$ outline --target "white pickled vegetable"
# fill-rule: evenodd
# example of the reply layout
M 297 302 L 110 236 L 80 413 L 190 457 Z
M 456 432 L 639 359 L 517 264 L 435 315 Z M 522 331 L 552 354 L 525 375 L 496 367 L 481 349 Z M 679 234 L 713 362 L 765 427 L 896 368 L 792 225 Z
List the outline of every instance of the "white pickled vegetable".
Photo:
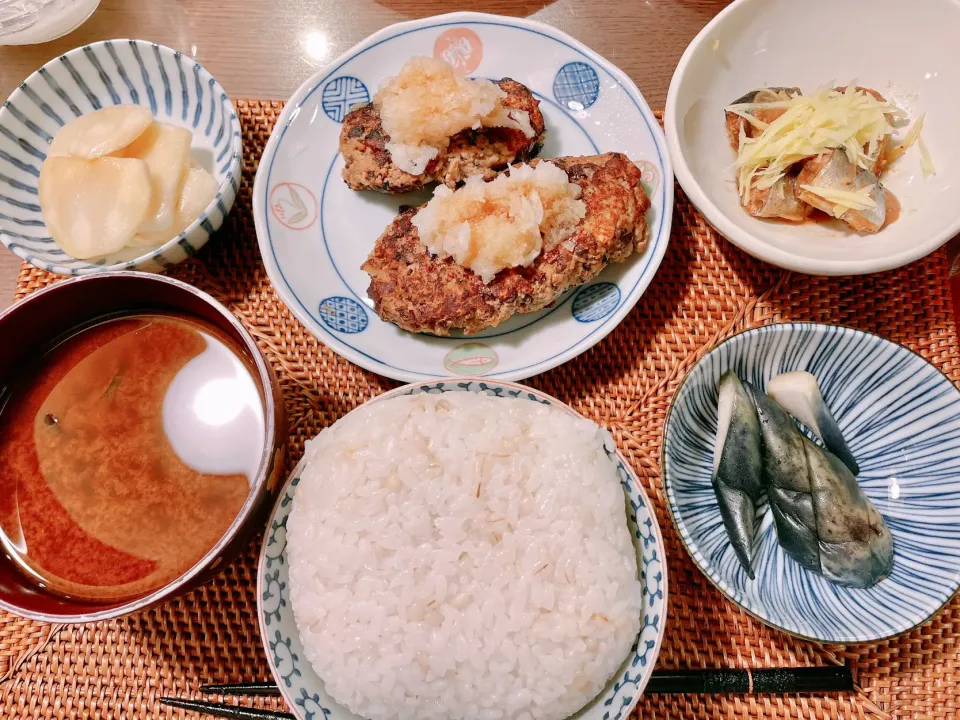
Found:
M 856 190 L 849 190 L 842 188 L 822 185 L 818 186 L 803 183 L 800 188 L 816 195 L 833 204 L 832 214 L 838 219 L 850 210 L 861 211 L 875 209 L 879 206 L 872 196 L 876 189 L 876 185 L 868 185 Z
M 153 121 L 153 117 L 149 109 L 134 105 L 119 105 L 98 110 L 81 116 L 69 122 L 59 130 L 51 143 L 49 156 L 70 156 L 91 159 L 115 153 L 121 150 L 132 143 L 146 131 Z
M 177 212 L 177 199 L 189 161 L 189 154 L 192 136 L 189 130 L 168 124 L 153 123 L 137 140 L 124 149 L 122 155 L 127 158 L 135 158 L 143 160 L 149 168 L 152 191 L 151 208 L 140 230 L 144 232 L 168 231 L 173 227 Z
M 211 201 L 215 198 L 219 188 L 216 180 L 209 172 L 199 167 L 191 167 L 186 173 L 179 200 L 174 224 L 169 230 L 157 232 L 142 232 L 137 234 L 130 244 L 139 247 L 158 247 L 175 237 L 197 219 L 204 212 Z
M 103 157 L 92 160 L 69 157 L 50 157 L 42 164 L 39 181 L 39 199 L 45 224 L 55 242 L 66 252 L 75 258 L 86 259 L 118 251 L 131 240 L 147 215 L 151 204 L 151 181 L 146 163 L 137 159 Z

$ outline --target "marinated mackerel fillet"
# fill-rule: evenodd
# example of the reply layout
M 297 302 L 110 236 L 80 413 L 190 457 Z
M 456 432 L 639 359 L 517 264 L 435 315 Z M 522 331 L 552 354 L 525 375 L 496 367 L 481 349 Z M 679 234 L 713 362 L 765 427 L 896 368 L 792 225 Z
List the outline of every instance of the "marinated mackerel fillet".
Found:
M 452 187 L 473 175 L 480 175 L 489 180 L 510 164 L 527 161 L 537 155 L 542 145 L 545 126 L 539 103 L 527 87 L 509 78 L 505 78 L 496 83 L 507 96 L 501 100 L 505 108 L 526 111 L 535 134 L 532 138 L 527 137 L 522 130 L 508 127 L 485 127 L 478 130 L 468 129 L 453 136 L 448 147 L 429 163 L 421 175 L 412 175 L 396 166 L 385 146 L 391 139 L 384 132 L 377 106 L 368 104 L 355 108 L 344 119 L 340 137 L 340 149 L 346 164 L 342 175 L 349 188 L 356 190 L 375 190 L 386 193 L 403 193 L 419 189 L 433 182 L 441 182 Z
M 368 292 L 380 317 L 412 332 L 446 335 L 459 328 L 469 335 L 500 324 L 514 314 L 538 311 L 554 303 L 563 293 L 594 278 L 608 263 L 626 261 L 634 252 L 643 252 L 647 241 L 646 213 L 651 205 L 642 187 L 640 171 L 627 157 L 617 152 L 596 156 L 555 158 L 549 161 L 563 170 L 571 182 L 580 186 L 587 213 L 566 240 L 542 251 L 529 266 L 503 269 L 486 285 L 478 275 L 449 258 L 441 259 L 429 253 L 412 221 L 419 208 L 405 208 L 381 236 L 362 268 L 372 277 Z

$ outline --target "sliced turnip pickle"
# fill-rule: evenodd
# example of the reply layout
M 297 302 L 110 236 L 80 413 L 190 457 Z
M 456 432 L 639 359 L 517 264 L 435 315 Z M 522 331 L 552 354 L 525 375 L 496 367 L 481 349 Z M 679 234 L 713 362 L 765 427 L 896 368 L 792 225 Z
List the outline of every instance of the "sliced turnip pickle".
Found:
M 45 224 L 55 242 L 68 254 L 81 260 L 116 252 L 131 240 L 147 214 L 151 203 L 151 182 L 147 165 L 142 160 L 106 157 L 91 160 L 69 157 L 50 157 L 42 164 L 39 181 L 39 198 Z
M 68 156 L 91 159 L 116 153 L 132 143 L 146 131 L 153 121 L 153 117 L 149 109 L 135 105 L 119 105 L 105 108 L 80 116 L 64 125 L 56 134 L 51 143 L 49 152 L 49 156 Z
M 139 232 L 130 244 L 139 247 L 159 247 L 178 235 L 200 217 L 210 203 L 216 196 L 219 189 L 217 182 L 210 173 L 199 167 L 191 167 L 186 173 L 181 191 L 174 223 L 169 230 L 156 232 Z
M 171 125 L 154 123 L 134 142 L 124 149 L 122 155 L 128 158 L 137 158 L 146 162 L 150 172 L 152 191 L 151 208 L 140 229 L 143 232 L 168 231 L 173 225 L 176 217 L 178 196 L 189 164 L 189 155 L 192 135 L 189 130 Z

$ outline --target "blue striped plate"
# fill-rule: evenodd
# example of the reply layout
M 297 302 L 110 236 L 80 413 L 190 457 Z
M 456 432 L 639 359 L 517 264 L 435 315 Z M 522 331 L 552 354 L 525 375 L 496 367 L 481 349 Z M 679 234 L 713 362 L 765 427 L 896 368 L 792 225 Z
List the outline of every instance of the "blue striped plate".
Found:
M 905 632 L 933 616 L 960 587 L 960 391 L 938 369 L 908 349 L 874 335 L 847 328 L 817 324 L 776 324 L 744 332 L 723 342 L 697 363 L 676 393 L 665 425 L 662 462 L 668 506 L 679 533 L 695 563 L 727 597 L 761 620 L 788 633 L 823 642 L 842 643 L 874 641 Z M 765 507 L 756 542 L 755 580 L 751 581 L 739 565 L 725 532 L 711 483 L 714 444 L 717 430 L 717 382 L 722 372 L 732 368 L 743 378 L 763 388 L 775 374 L 802 369 L 813 373 L 861 468 L 857 481 L 887 521 L 894 537 L 895 561 L 892 575 L 869 590 L 841 587 L 801 568 L 779 548 L 770 510 Z
M 80 47 L 52 60 L 26 79 L 0 108 L 0 241 L 18 256 L 41 269 L 65 275 L 76 275 L 111 270 L 134 269 L 157 272 L 194 254 L 221 225 L 238 192 L 241 175 L 241 140 L 238 116 L 223 89 L 201 65 L 176 50 L 140 40 L 110 40 Z M 213 174 L 220 186 L 217 196 L 197 221 L 159 248 L 147 250 L 141 248 L 94 260 L 78 260 L 64 253 L 49 236 L 38 203 L 38 173 L 53 136 L 66 122 L 94 110 L 117 104 L 135 104 L 149 107 L 157 120 L 189 129 L 193 134 L 192 157 Z

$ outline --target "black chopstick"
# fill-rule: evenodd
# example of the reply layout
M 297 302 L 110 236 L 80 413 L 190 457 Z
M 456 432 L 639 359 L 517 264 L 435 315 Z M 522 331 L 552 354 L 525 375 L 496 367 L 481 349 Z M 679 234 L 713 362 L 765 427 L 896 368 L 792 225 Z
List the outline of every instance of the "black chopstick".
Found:
M 225 718 L 232 720 L 296 720 L 296 716 L 286 712 L 278 712 L 245 707 L 234 706 L 218 703 L 184 700 L 174 698 L 164 697 L 160 699 L 161 705 L 182 709 L 216 717 Z
M 696 694 L 737 693 L 828 693 L 854 691 L 853 675 L 849 668 L 842 666 L 818 666 L 809 667 L 744 670 L 663 670 L 654 672 L 644 692 L 659 694 L 673 693 Z
M 706 694 L 729 693 L 749 694 L 754 693 L 829 693 L 854 691 L 853 673 L 846 666 L 817 666 L 813 667 L 781 668 L 749 670 L 707 669 L 697 670 L 660 670 L 654 672 L 644 692 L 652 694 Z M 268 682 L 254 682 L 250 683 L 205 685 L 200 688 L 201 694 L 218 694 L 236 696 L 280 696 L 281 692 L 275 684 Z M 290 715 L 272 713 L 268 715 L 239 715 L 219 714 L 220 717 L 267 720 L 280 717 L 294 717 Z M 214 703 L 202 703 L 206 706 L 214 706 Z M 230 710 L 231 706 L 218 706 Z
M 199 693 L 205 695 L 215 695 L 217 694 L 239 696 L 280 696 L 281 693 L 278 687 L 273 682 L 253 682 L 249 683 L 225 684 L 214 684 L 204 685 L 199 688 Z

